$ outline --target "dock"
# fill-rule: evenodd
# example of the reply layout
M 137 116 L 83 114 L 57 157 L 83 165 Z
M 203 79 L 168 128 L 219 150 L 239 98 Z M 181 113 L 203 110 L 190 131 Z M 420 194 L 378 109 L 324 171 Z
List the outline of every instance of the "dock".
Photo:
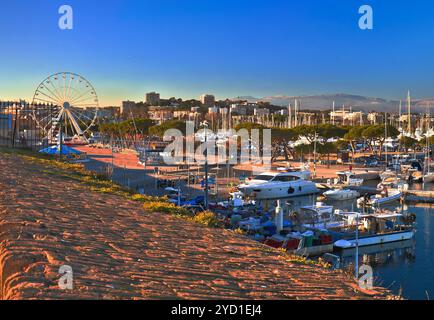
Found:
M 434 203 L 434 191 L 414 190 L 410 190 L 406 192 L 405 197 L 405 202 L 416 203 Z

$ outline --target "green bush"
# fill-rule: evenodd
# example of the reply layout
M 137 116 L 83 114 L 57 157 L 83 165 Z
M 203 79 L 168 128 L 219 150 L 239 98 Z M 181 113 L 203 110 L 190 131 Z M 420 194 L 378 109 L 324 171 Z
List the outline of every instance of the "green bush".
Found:
M 144 207 L 145 211 L 152 212 L 156 212 L 161 213 L 170 214 L 178 216 L 188 216 L 190 215 L 189 211 L 184 208 L 176 206 L 176 205 L 171 203 L 159 201 L 151 201 L 149 202 L 145 202 L 143 205 L 143 209 Z
M 214 228 L 221 227 L 221 223 L 217 217 L 213 212 L 208 211 L 204 211 L 199 213 L 193 217 L 192 216 L 191 221 L 198 223 L 199 223 L 208 227 Z

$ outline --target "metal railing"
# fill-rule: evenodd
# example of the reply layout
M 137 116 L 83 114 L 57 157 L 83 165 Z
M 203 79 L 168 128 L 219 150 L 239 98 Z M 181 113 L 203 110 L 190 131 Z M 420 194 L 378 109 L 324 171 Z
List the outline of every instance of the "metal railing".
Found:
M 44 143 L 44 130 L 42 130 L 35 120 L 34 115 L 34 108 L 26 102 L 0 102 L 0 147 L 31 149 L 35 150 L 43 147 L 49 143 L 46 140 Z M 49 106 L 38 107 L 38 114 L 45 122 L 49 123 L 50 119 L 51 111 Z

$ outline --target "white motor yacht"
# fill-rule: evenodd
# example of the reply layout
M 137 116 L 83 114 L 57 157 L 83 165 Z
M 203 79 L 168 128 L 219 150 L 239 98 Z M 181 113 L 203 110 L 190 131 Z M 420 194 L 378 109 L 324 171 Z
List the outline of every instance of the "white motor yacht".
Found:
M 285 172 L 281 173 L 277 172 L 266 172 L 246 181 L 245 183 L 238 186 L 238 190 L 244 194 L 244 196 L 250 197 L 259 200 L 263 200 L 284 198 L 314 194 L 318 193 L 318 190 L 314 182 L 302 179 L 303 173 L 297 172 Z

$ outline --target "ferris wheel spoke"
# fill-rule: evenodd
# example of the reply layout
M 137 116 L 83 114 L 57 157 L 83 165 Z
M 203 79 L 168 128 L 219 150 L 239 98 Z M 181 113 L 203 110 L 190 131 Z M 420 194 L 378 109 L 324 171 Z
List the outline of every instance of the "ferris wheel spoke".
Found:
M 66 74 L 62 74 L 63 82 L 63 96 L 66 102 Z
M 61 95 L 58 90 L 58 87 L 55 87 L 53 83 L 53 80 L 50 79 L 50 84 L 53 89 L 57 94 L 58 98 L 59 96 L 59 101 L 63 100 L 61 99 Z
M 84 114 L 78 114 L 75 112 L 71 110 L 69 110 L 73 116 L 75 116 L 77 120 L 78 120 L 82 123 L 87 127 L 90 125 L 88 124 L 82 120 L 82 117 L 86 117 Z M 93 120 L 87 117 L 90 120 L 92 124 Z
M 71 104 L 74 104 L 81 100 L 93 91 L 92 89 L 88 91 L 83 94 L 82 94 L 76 98 L 70 101 Z
M 71 110 L 66 110 L 65 113 L 67 117 L 68 117 L 75 129 L 75 130 L 80 136 L 83 135 L 83 132 L 80 127 L 76 120 L 70 111 Z
M 77 108 L 79 108 L 85 106 L 95 106 L 95 99 L 94 97 L 88 97 L 90 98 L 83 99 L 74 103 L 73 106 Z M 92 100 L 94 103 L 90 103 Z
M 89 119 L 87 120 L 94 121 L 95 119 L 96 113 L 95 111 L 95 116 L 92 118 L 87 115 L 83 112 L 81 112 L 75 108 L 71 110 L 74 114 L 78 114 L 79 117 L 83 117 Z
M 66 97 L 67 101 L 70 101 L 71 90 L 72 88 L 72 83 L 74 82 L 75 78 L 74 76 L 70 76 L 69 78 L 69 82 L 68 89 Z
M 51 95 L 52 95 L 58 100 L 56 101 L 60 101 L 62 100 L 57 94 L 52 91 L 45 85 L 44 88 L 45 89 L 49 91 Z
M 59 100 L 62 100 L 59 94 L 60 93 L 54 90 L 56 89 L 51 81 L 52 80 L 48 80 L 48 82 L 53 89 L 52 91 L 50 88 L 49 89 L 46 83 L 44 86 L 45 90 L 46 89 L 54 96 Z
M 37 100 L 43 102 L 48 103 L 52 105 L 53 103 L 53 101 L 50 101 L 39 98 L 34 98 L 34 100 Z
M 74 84 L 71 89 L 72 89 L 71 92 L 70 96 L 68 97 L 69 101 L 73 101 L 77 99 L 83 92 L 83 89 L 81 88 L 82 84 L 82 80 L 77 78 Z
M 61 103 L 59 104 L 59 101 L 51 96 L 43 92 L 39 91 L 36 92 L 39 94 L 41 94 L 49 99 L 51 99 L 52 104 L 53 102 L 59 105 L 62 105 L 61 104 Z

